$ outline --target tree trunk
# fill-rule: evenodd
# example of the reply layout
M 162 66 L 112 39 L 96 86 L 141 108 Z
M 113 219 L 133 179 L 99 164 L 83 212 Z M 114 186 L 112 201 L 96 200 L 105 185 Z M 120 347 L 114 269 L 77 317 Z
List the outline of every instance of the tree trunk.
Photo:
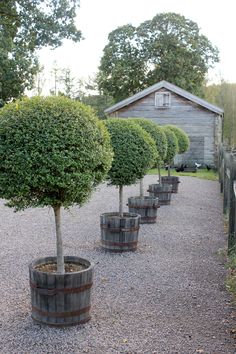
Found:
M 160 185 L 161 183 L 161 172 L 160 165 L 158 165 L 158 175 L 159 181 L 158 181 Z
M 63 251 L 63 247 L 61 229 L 61 206 L 59 205 L 55 206 L 53 206 L 54 211 L 56 228 L 57 252 L 57 273 L 64 274 L 65 272 L 64 260 Z
M 119 188 L 119 213 L 120 217 L 123 217 L 123 186 L 120 185 Z
M 140 197 L 143 197 L 144 195 L 144 179 L 142 179 L 144 178 L 140 179 Z
M 168 165 L 168 177 L 170 177 L 171 176 L 170 171 L 170 165 Z

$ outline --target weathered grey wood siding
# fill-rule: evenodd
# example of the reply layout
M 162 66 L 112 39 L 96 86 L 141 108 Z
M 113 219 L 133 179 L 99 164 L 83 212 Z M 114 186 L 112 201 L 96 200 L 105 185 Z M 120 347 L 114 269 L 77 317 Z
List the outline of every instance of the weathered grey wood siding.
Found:
M 167 108 L 156 108 L 154 103 L 155 101 L 155 94 L 154 92 L 135 102 L 111 114 L 111 116 L 127 118 L 132 117 L 140 117 L 150 119 L 159 125 L 172 124 L 181 128 L 188 134 L 191 143 L 189 151 L 182 155 L 177 156 L 176 162 L 181 163 L 181 162 L 192 163 L 197 162 L 203 164 L 216 164 L 217 160 L 217 152 L 219 141 L 221 138 L 221 117 L 217 114 L 189 100 L 171 92 L 171 106 Z M 157 92 L 169 92 L 164 88 Z

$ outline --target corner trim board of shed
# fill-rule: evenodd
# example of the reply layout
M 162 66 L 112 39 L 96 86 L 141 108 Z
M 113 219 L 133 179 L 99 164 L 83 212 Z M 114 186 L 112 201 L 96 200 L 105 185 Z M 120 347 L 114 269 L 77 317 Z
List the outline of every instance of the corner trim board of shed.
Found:
M 172 84 L 168 82 L 163 80 L 147 88 L 128 98 L 123 100 L 108 108 L 104 111 L 105 113 L 110 114 L 144 97 L 149 94 L 154 92 L 162 88 L 164 88 L 173 92 L 209 110 L 222 116 L 224 111 L 220 108 L 194 95 L 184 90 L 179 87 Z

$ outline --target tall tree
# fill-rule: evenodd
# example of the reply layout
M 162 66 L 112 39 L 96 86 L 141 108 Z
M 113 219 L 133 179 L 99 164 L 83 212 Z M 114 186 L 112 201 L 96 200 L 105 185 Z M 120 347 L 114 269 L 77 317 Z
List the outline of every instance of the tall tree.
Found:
M 98 77 L 99 89 L 113 97 L 116 102 L 129 96 L 163 79 L 175 84 L 195 94 L 199 94 L 201 88 L 209 68 L 219 61 L 218 51 L 204 35 L 200 34 L 200 29 L 196 23 L 187 19 L 183 16 L 173 13 L 163 13 L 157 15 L 151 20 L 145 22 L 136 27 L 130 25 L 126 25 L 118 28 L 109 34 L 108 39 L 108 43 L 104 50 L 99 69 Z
M 79 0 L 9 0 L 1 2 L 0 15 L 0 99 L 4 102 L 19 96 L 23 93 L 25 88 L 32 89 L 34 76 L 38 70 L 38 63 L 35 51 L 45 46 L 49 46 L 53 48 L 60 46 L 63 39 L 70 39 L 76 42 L 81 39 L 81 32 L 76 28 L 74 20 L 76 15 L 76 10 L 79 6 Z
M 82 102 L 86 104 L 91 106 L 94 110 L 97 116 L 101 119 L 106 119 L 107 117 L 104 112 L 105 109 L 115 103 L 111 96 L 104 95 L 100 92 L 99 91 L 98 87 L 97 78 L 95 77 L 89 77 L 88 80 L 83 82 L 81 79 L 80 83 L 81 83 L 79 96 L 77 98 Z
M 213 103 L 224 109 L 223 135 L 224 142 L 230 146 L 230 147 L 235 148 L 236 146 L 236 123 L 235 119 L 236 115 L 236 83 L 228 83 L 222 80 L 220 84 L 209 85 L 205 87 L 205 97 L 208 101 Z

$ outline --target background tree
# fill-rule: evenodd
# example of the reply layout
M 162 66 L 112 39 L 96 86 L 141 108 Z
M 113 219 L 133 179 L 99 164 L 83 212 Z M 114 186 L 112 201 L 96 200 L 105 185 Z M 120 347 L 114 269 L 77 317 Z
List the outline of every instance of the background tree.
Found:
M 93 189 L 105 176 L 111 165 L 112 153 L 108 132 L 100 121 L 95 116 L 93 110 L 78 102 L 62 97 L 35 97 L 27 99 L 6 105 L 0 110 L 0 148 L 1 152 L 0 167 L 0 197 L 8 200 L 7 205 L 19 211 L 29 207 L 38 207 L 51 206 L 54 210 L 56 226 L 57 246 L 57 268 L 59 273 L 64 273 L 64 262 L 60 221 L 60 211 L 63 206 L 67 208 L 75 204 L 82 205 L 89 197 Z
M 145 87 L 145 81 L 146 65 L 139 47 L 138 46 L 138 39 L 136 35 L 136 28 L 131 25 L 124 25 L 126 26 L 119 27 L 108 35 L 108 43 L 103 51 L 104 53 L 101 61 L 97 78 L 99 90 L 103 92 L 103 94 L 113 97 L 116 102 L 128 97 L 140 90 L 140 87 Z
M 94 110 L 97 116 L 101 119 L 106 119 L 107 117 L 104 112 L 105 108 L 106 108 L 114 103 L 113 99 L 110 96 L 102 95 L 99 91 L 97 83 L 96 78 L 90 77 L 86 80 L 80 78 L 73 75 L 72 71 L 68 68 L 59 67 L 55 61 L 51 73 L 51 81 L 53 82 L 53 86 L 50 90 L 50 95 L 58 95 L 65 96 L 70 98 L 75 99 L 87 105 L 91 106 Z
M 59 90 L 60 74 L 62 69 L 59 68 L 57 63 L 55 60 L 53 63 L 53 66 L 50 73 L 52 78 L 53 87 L 50 90 L 50 94 L 53 96 L 57 96 L 59 92 Z
M 23 94 L 25 88 L 31 89 L 34 81 L 34 76 L 39 68 L 35 51 L 45 46 L 49 46 L 53 48 L 60 46 L 63 39 L 70 39 L 78 42 L 81 38 L 81 32 L 76 28 L 74 20 L 76 15 L 76 10 L 79 6 L 79 0 L 48 0 L 46 3 L 42 0 L 13 0 L 9 1 L 2 1 L 0 11 L 0 82 L 1 86 L 0 99 L 4 102 L 17 97 Z
M 46 80 L 44 73 L 44 66 L 40 65 L 42 66 L 39 66 L 38 71 L 35 77 L 35 85 L 34 83 L 35 88 L 34 91 L 35 95 L 40 96 L 42 94 L 43 88 L 45 84 Z
M 128 97 L 149 86 L 161 80 L 167 80 L 195 94 L 199 94 L 209 68 L 219 61 L 218 55 L 218 51 L 205 36 L 201 34 L 198 25 L 194 22 L 185 18 L 186 17 L 173 13 L 163 13 L 157 15 L 151 20 L 145 22 L 136 27 L 130 25 L 126 25 L 118 28 L 109 34 L 108 39 L 108 43 L 104 50 L 99 69 L 98 77 L 99 87 L 104 93 L 109 94 L 114 98 L 116 102 Z
M 89 77 L 88 80 L 84 81 L 85 80 L 80 80 L 80 88 L 79 93 L 76 98 L 77 99 L 86 104 L 91 106 L 94 110 L 99 118 L 102 119 L 106 119 L 107 117 L 104 112 L 105 109 L 109 106 L 113 105 L 114 101 L 110 96 L 104 95 L 100 92 L 98 87 L 97 78 L 95 77 Z
M 81 101 L 87 105 L 91 106 L 94 110 L 99 118 L 102 119 L 106 119 L 107 117 L 104 112 L 105 109 L 110 106 L 114 104 L 114 101 L 110 96 L 102 95 L 98 93 L 96 93 L 92 94 L 84 95 L 81 100 Z
M 233 148 L 236 148 L 236 88 L 236 83 L 228 83 L 222 80 L 220 84 L 215 84 L 207 86 L 204 88 L 205 99 L 214 104 L 222 108 L 224 112 L 223 135 L 224 143 Z

